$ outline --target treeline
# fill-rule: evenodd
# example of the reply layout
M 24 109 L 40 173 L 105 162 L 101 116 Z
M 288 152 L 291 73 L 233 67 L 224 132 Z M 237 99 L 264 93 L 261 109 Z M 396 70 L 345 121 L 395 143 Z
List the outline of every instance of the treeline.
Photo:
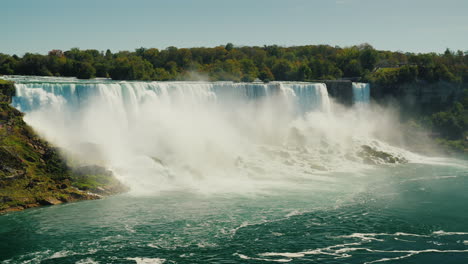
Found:
M 67 51 L 53 50 L 46 55 L 27 53 L 23 56 L 0 54 L 0 74 L 13 75 L 68 76 L 83 79 L 103 77 L 119 80 L 188 80 L 197 78 L 197 73 L 211 80 L 252 81 L 259 79 L 263 81 L 300 81 L 349 78 L 376 82 L 385 84 L 407 82 L 418 79 L 433 82 L 441 80 L 452 82 L 468 82 L 468 52 L 447 50 L 442 54 L 431 53 L 425 54 L 380 51 L 367 44 L 344 48 L 325 45 L 316 45 L 289 47 L 283 47 L 275 45 L 259 47 L 237 47 L 230 43 L 225 46 L 210 48 L 183 48 L 169 47 L 163 50 L 152 48 L 138 48 L 134 52 L 124 51 L 113 53 L 109 50 L 105 51 L 72 49 Z

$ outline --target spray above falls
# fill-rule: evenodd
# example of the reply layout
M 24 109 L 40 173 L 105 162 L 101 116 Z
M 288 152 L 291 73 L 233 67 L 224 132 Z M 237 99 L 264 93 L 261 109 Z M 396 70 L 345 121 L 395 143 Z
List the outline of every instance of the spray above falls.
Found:
M 363 120 L 363 111 L 358 115 L 351 109 L 343 110 L 329 98 L 326 85 L 322 83 L 283 82 L 261 83 L 203 82 L 118 82 L 106 80 L 82 81 L 66 78 L 50 78 L 39 80 L 32 78 L 16 79 L 17 96 L 12 100 L 15 107 L 26 113 L 25 120 L 46 138 L 60 147 L 75 160 L 97 163 L 113 170 L 120 179 L 129 185 L 137 192 L 152 192 L 171 189 L 186 188 L 207 192 L 220 191 L 250 191 L 290 183 L 292 178 L 315 178 L 322 182 L 328 171 L 353 171 L 364 166 L 361 153 L 363 145 L 395 152 L 399 150 L 375 139 L 373 135 L 376 129 L 382 128 Z M 354 95 L 356 102 L 368 102 L 368 86 L 357 84 Z

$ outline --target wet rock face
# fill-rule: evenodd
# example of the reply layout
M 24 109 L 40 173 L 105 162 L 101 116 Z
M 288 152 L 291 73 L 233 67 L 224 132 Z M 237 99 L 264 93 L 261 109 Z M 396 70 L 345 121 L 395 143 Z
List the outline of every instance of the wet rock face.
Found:
M 378 150 L 367 145 L 362 145 L 361 147 L 362 149 L 356 154 L 361 158 L 362 158 L 364 163 L 371 164 L 371 165 L 384 164 L 408 163 L 408 160 L 403 157 L 400 157 L 396 155 L 386 152 Z
M 347 106 L 351 106 L 353 103 L 353 91 L 352 82 L 348 80 L 326 80 L 328 81 L 324 81 L 327 87 L 328 92 L 330 96 L 339 102 Z
M 464 89 L 468 89 L 468 84 L 464 83 L 454 83 L 442 81 L 435 82 L 419 81 L 399 84 L 387 84 L 371 83 L 371 97 L 376 100 L 384 102 L 390 97 L 396 98 L 402 108 L 407 112 L 421 111 L 423 112 L 428 111 L 432 112 L 438 109 L 442 110 L 453 103 L 456 99 L 461 97 Z
M 53 197 L 48 197 L 43 199 L 42 199 L 38 201 L 40 205 L 55 205 L 60 204 L 63 202 Z

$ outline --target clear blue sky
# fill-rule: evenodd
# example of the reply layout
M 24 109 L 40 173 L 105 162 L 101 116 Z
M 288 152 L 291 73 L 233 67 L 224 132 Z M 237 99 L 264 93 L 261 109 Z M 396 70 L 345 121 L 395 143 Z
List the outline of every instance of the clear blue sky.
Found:
M 276 44 L 285 46 L 311 44 L 323 44 L 349 46 L 366 42 L 378 49 L 418 52 L 443 52 L 446 48 L 468 50 L 468 0 L 265 0 L 91 0 L 0 0 L 0 53 L 23 55 L 26 51 L 44 53 L 53 49 L 67 50 L 73 47 L 84 49 L 113 50 L 133 50 L 139 47 L 148 47 L 165 48 L 169 46 L 184 47 L 215 46 L 231 42 L 237 45 L 262 45 Z

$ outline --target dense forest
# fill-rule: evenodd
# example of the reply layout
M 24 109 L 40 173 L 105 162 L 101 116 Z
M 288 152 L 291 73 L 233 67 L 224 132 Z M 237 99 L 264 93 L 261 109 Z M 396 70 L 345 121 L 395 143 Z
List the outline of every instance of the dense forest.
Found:
M 84 79 L 103 77 L 119 80 L 189 80 L 203 77 L 210 80 L 251 81 L 258 79 L 265 81 L 300 81 L 350 78 L 356 80 L 386 83 L 395 83 L 412 81 L 416 79 L 434 82 L 441 80 L 452 82 L 468 82 L 468 52 L 447 50 L 442 54 L 430 53 L 426 54 L 380 51 L 367 44 L 343 48 L 324 45 L 316 45 L 289 47 L 283 47 L 275 45 L 259 47 L 236 46 L 229 44 L 212 48 L 183 48 L 169 47 L 163 50 L 152 48 L 138 48 L 134 52 L 124 51 L 113 53 L 109 50 L 105 51 L 72 49 L 67 51 L 53 50 L 46 55 L 27 53 L 22 56 L 0 54 L 0 74 L 13 75 L 72 76 Z

